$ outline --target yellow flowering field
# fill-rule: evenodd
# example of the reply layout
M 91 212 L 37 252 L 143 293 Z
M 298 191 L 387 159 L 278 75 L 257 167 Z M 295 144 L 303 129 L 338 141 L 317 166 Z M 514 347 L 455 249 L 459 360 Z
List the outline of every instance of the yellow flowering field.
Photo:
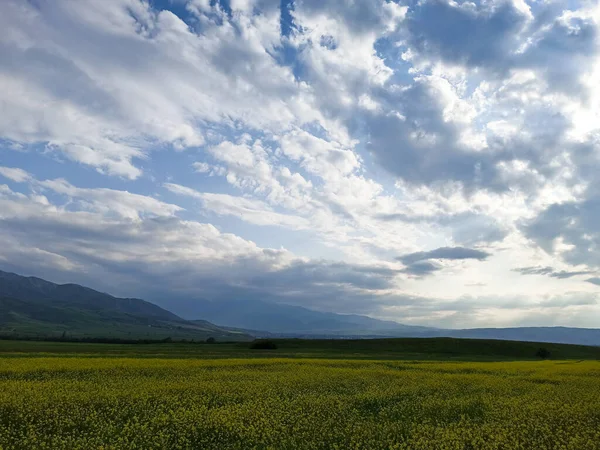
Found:
M 166 359 L 103 357 L 0 357 L 0 449 L 393 449 L 600 449 L 600 361 L 455 362 L 409 361 L 382 361 L 272 358 L 234 359 Z

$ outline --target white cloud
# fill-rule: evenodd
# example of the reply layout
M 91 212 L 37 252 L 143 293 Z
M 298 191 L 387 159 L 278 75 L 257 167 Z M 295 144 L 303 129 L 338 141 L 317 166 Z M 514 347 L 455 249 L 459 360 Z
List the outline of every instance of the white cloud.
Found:
M 36 186 L 54 191 L 56 193 L 65 195 L 73 199 L 78 199 L 82 204 L 81 206 L 85 209 L 116 215 L 123 218 L 139 220 L 144 215 L 148 214 L 153 216 L 166 217 L 173 216 L 177 212 L 183 209 L 176 205 L 166 203 L 151 197 L 135 194 L 129 192 L 103 188 L 88 189 L 75 187 L 63 179 L 55 179 L 36 182 Z
M 146 215 L 168 217 L 183 209 L 179 206 L 163 202 L 154 198 L 129 192 L 103 188 L 78 188 L 63 179 L 58 179 L 39 181 L 30 174 L 21 169 L 0 167 L 0 174 L 16 182 L 27 182 L 34 192 L 28 197 L 38 204 L 50 206 L 49 201 L 44 195 L 40 195 L 37 191 L 50 191 L 65 196 L 71 201 L 77 201 L 79 208 L 133 220 L 139 220 Z
M 175 148 L 197 147 L 204 143 L 203 126 L 209 123 L 233 124 L 238 121 L 251 128 L 262 130 L 286 128 L 289 123 L 318 119 L 318 112 L 312 110 L 289 69 L 278 65 L 268 51 L 279 41 L 278 10 L 266 11 L 259 16 L 236 15 L 221 25 L 210 22 L 203 13 L 197 13 L 203 28 L 198 34 L 169 11 L 153 11 L 147 4 L 129 0 L 116 0 L 109 2 L 40 2 L 36 5 L 10 0 L 1 5 L 2 44 L 1 101 L 11 113 L 0 118 L 0 134 L 6 138 L 26 144 L 42 143 L 74 160 L 111 174 L 133 179 L 142 174 L 135 160 L 146 157 L 150 149 L 158 144 L 169 143 Z
M 0 175 L 13 181 L 18 183 L 22 183 L 30 180 L 31 178 L 30 174 L 24 170 L 19 168 L 6 167 L 0 166 Z
M 200 293 L 196 278 L 209 286 L 211 295 L 263 295 L 276 300 L 276 292 L 287 292 L 286 300 L 316 307 L 390 315 L 422 323 L 518 323 L 552 308 L 565 308 L 574 324 L 586 310 L 593 318 L 595 303 L 583 304 L 598 287 L 578 277 L 547 277 L 546 283 L 514 271 L 515 267 L 552 267 L 564 273 L 598 271 L 598 229 L 600 118 L 598 7 L 591 4 L 529 3 L 517 0 L 470 3 L 423 1 L 405 6 L 386 1 L 356 0 L 352 2 L 297 0 L 291 10 L 292 24 L 281 14 L 279 2 L 234 0 L 228 9 L 208 0 L 183 1 L 176 14 L 136 0 L 28 2 L 6 0 L 0 4 L 0 136 L 3 154 L 0 175 L 13 183 L 0 185 L 1 259 L 46 270 L 53 266 L 88 279 L 109 273 L 133 287 L 137 278 Z M 428 280 L 411 278 L 396 256 L 447 247 L 472 247 L 491 255 L 486 261 L 424 261 L 412 271 L 432 274 Z M 303 259 L 284 249 L 260 248 L 246 236 L 244 224 L 279 227 L 277 234 L 301 247 Z M 167 203 L 153 191 L 162 188 L 197 201 L 198 209 Z M 240 236 L 224 233 L 205 221 L 219 223 L 232 223 Z M 72 161 L 98 170 L 93 177 Z M 260 291 L 259 284 L 277 286 L 279 291 Z M 549 295 L 569 297 L 565 305 Z
M 218 215 L 233 216 L 252 224 L 267 226 L 279 226 L 296 230 L 310 230 L 310 222 L 302 217 L 284 214 L 273 211 L 269 205 L 259 200 L 223 194 L 200 192 L 187 187 L 171 183 L 166 183 L 165 187 L 172 192 L 180 195 L 189 196 L 198 199 L 201 203 L 204 210 L 212 212 Z

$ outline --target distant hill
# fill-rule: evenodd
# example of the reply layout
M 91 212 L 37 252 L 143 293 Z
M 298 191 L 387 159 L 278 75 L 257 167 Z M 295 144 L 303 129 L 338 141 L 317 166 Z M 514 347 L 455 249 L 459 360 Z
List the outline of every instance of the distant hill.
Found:
M 205 339 L 211 336 L 221 340 L 247 340 L 254 336 L 321 338 L 444 337 L 522 341 L 600 346 L 600 329 L 557 327 L 480 328 L 456 330 L 414 326 L 357 315 L 349 315 L 317 311 L 301 307 L 257 300 L 225 299 L 214 301 L 170 298 L 166 301 L 156 300 L 156 304 L 136 298 L 119 298 L 75 284 L 55 284 L 39 278 L 22 276 L 0 271 L 0 335 L 41 336 L 98 337 L 111 337 L 125 339 Z
M 270 303 L 265 301 L 255 300 L 251 302 L 238 299 L 225 299 L 217 301 L 195 300 L 179 300 L 169 299 L 169 306 L 175 312 L 188 319 L 201 318 L 223 326 L 278 334 L 299 335 L 344 336 L 418 336 L 433 333 L 438 329 L 428 327 L 404 325 L 393 321 L 385 321 L 359 315 L 347 315 L 328 312 L 320 312 L 297 306 Z
M 163 339 L 169 337 L 173 339 L 205 339 L 211 336 L 221 340 L 249 339 L 244 333 L 226 330 L 205 321 L 190 322 L 154 304 L 140 299 L 130 298 L 119 298 L 75 284 L 57 284 L 33 277 L 25 277 L 12 273 L 0 271 L 0 334 L 5 335 L 31 336 L 110 337 L 127 339 Z
M 203 300 L 193 301 L 181 300 L 170 303 L 176 312 L 189 319 L 200 317 L 222 326 L 250 330 L 248 333 L 261 336 L 313 338 L 366 338 L 389 337 L 446 337 L 558 343 L 600 346 L 600 329 L 592 329 L 561 327 L 478 328 L 474 329 L 444 329 L 406 325 L 391 321 L 385 321 L 358 315 L 347 315 L 316 311 L 296 306 L 277 304 L 261 301 L 250 302 L 234 299 L 215 302 Z

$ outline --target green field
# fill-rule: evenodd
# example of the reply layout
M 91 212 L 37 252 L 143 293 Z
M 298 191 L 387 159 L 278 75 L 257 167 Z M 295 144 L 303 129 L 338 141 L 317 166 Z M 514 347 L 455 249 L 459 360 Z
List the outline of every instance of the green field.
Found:
M 249 449 L 558 449 L 600 449 L 600 362 L 596 348 L 547 345 L 556 360 L 536 360 L 530 353 L 541 344 L 490 341 L 430 340 L 398 340 L 368 341 L 279 341 L 277 350 L 249 350 L 247 344 L 185 344 L 119 345 L 0 341 L 0 449 Z

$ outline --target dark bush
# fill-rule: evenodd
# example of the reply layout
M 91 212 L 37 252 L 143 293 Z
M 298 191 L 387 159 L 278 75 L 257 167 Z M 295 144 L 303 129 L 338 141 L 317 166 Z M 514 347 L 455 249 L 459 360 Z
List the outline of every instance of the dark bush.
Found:
M 542 359 L 546 359 L 550 357 L 550 351 L 545 348 L 539 348 L 536 353 L 536 356 Z
M 250 348 L 253 349 L 269 349 L 267 350 L 277 349 L 277 347 L 276 343 L 270 340 L 256 340 L 251 343 Z
M 214 337 L 210 337 L 206 339 L 206 343 L 209 344 L 214 344 L 216 343 L 216 339 Z

